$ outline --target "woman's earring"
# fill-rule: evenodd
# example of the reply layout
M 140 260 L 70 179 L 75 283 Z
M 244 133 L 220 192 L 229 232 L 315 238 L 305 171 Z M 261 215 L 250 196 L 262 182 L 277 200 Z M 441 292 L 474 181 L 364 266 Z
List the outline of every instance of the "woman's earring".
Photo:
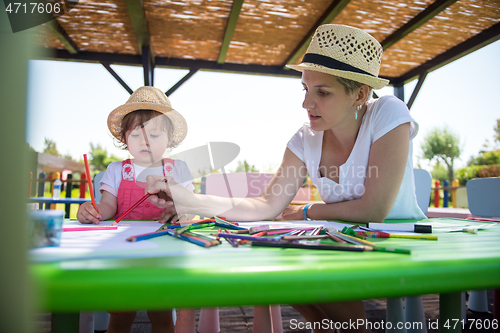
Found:
M 359 105 L 356 109 L 355 116 L 356 121 L 358 117 L 358 111 L 360 111 L 362 107 L 362 105 Z

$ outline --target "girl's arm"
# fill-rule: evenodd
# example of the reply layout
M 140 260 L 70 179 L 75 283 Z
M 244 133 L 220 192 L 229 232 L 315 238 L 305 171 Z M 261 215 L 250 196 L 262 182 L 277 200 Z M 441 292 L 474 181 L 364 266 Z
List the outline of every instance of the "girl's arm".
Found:
M 215 216 L 224 217 L 230 220 L 247 221 L 265 220 L 273 218 L 279 215 L 293 199 L 300 188 L 305 178 L 306 172 L 306 168 L 303 162 L 287 148 L 284 155 L 282 163 L 278 171 L 268 185 L 264 193 L 259 198 L 228 198 L 206 195 L 194 194 L 175 182 L 169 180 L 168 185 L 162 181 L 164 177 L 152 176 L 148 176 L 148 192 L 154 194 L 162 191 L 166 192 L 168 196 L 173 198 L 173 203 L 160 198 L 156 195 L 152 195 L 147 199 L 161 208 L 168 208 L 174 205 L 177 213 L 188 213 L 197 214 L 203 216 Z
M 368 164 L 368 168 L 365 183 L 365 191 L 361 199 L 329 204 L 320 203 L 311 205 L 307 211 L 308 218 L 319 220 L 337 220 L 357 222 L 382 222 L 390 212 L 397 197 L 404 175 L 409 152 L 410 134 L 410 123 L 404 123 L 393 129 L 372 144 Z M 292 217 L 297 218 L 298 212 L 295 212 Z M 284 219 L 290 218 L 285 212 Z

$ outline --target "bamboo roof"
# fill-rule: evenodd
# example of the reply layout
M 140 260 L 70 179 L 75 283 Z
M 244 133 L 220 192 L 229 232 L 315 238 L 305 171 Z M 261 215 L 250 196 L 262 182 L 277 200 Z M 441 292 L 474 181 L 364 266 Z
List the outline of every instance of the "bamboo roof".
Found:
M 124 64 L 145 66 L 145 84 L 154 79 L 151 73 L 153 67 L 188 68 L 193 73 L 200 69 L 207 70 L 270 75 L 299 76 L 297 72 L 283 68 L 286 64 L 299 63 L 316 28 L 323 23 L 345 24 L 364 29 L 375 37 L 384 47 L 380 76 L 391 80 L 391 85 L 399 86 L 499 39 L 500 35 L 500 0 L 271 0 L 103 0 L 97 1 L 81 0 L 71 11 L 41 26 L 36 32 L 39 45 L 54 51 L 45 58 L 61 60 L 100 62 L 107 66 L 111 64 Z

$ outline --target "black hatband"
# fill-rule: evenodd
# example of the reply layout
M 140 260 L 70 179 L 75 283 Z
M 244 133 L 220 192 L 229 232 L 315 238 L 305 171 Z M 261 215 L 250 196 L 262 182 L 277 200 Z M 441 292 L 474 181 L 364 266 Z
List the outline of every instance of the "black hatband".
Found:
M 320 65 L 327 67 L 331 69 L 346 71 L 362 74 L 368 75 L 373 77 L 377 77 L 372 74 L 360 69 L 353 66 L 334 59 L 323 55 L 310 53 L 306 53 L 302 60 L 303 64 L 305 62 Z

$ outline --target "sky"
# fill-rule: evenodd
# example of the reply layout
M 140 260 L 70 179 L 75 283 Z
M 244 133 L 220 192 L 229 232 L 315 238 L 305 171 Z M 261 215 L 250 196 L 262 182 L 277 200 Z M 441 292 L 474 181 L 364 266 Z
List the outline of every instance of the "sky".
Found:
M 204 145 L 208 142 L 231 142 L 240 146 L 240 155 L 226 167 L 226 171 L 236 169 L 237 162 L 245 160 L 262 172 L 274 172 L 280 164 L 288 141 L 299 128 L 308 120 L 306 111 L 301 107 L 304 95 L 300 79 L 210 72 L 199 71 L 169 97 L 173 107 L 186 118 L 188 125 L 188 134 L 184 142 L 171 152 L 173 154 Z M 69 155 L 79 161 L 85 153 L 90 153 L 90 143 L 99 144 L 111 154 L 124 159 L 128 157 L 127 152 L 116 148 L 107 127 L 107 116 L 114 108 L 125 103 L 130 95 L 100 64 L 87 64 L 72 62 L 34 60 L 29 63 L 28 78 L 28 103 L 26 137 L 29 144 L 38 152 L 43 151 L 45 138 L 54 141 L 60 154 Z M 471 156 L 477 156 L 488 139 L 492 147 L 496 119 L 500 119 L 500 109 L 498 102 L 500 91 L 500 40 L 428 74 L 410 113 L 419 124 L 419 133 L 413 141 L 413 163 L 431 171 L 432 166 L 422 158 L 421 143 L 426 134 L 435 127 L 442 128 L 446 126 L 460 138 L 462 151 L 461 158 L 456 161 L 455 169 L 465 166 Z M 154 87 L 166 91 L 186 74 L 188 70 L 179 70 L 156 68 Z M 117 66 L 113 68 L 133 90 L 143 85 L 143 67 Z M 405 102 L 409 100 L 417 79 L 405 85 Z M 393 94 L 393 87 L 387 87 L 376 91 L 379 96 Z

